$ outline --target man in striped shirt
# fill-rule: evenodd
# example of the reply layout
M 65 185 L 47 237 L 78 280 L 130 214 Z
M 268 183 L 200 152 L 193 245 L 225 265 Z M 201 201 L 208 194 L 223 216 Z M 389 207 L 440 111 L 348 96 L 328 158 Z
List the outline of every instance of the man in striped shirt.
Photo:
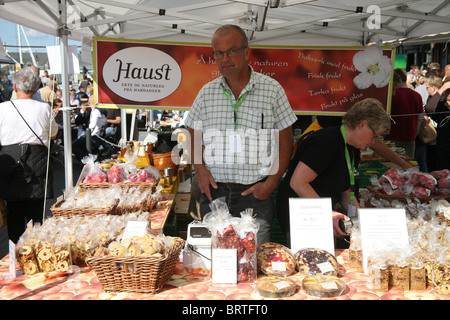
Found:
M 249 50 L 246 34 L 241 28 L 233 25 L 225 25 L 216 30 L 212 39 L 213 55 L 222 76 L 208 83 L 200 90 L 185 122 L 191 136 L 191 161 L 194 165 L 201 193 L 200 204 L 200 213 L 202 217 L 211 210 L 209 206 L 210 202 L 224 196 L 231 215 L 238 217 L 247 208 L 253 208 L 253 213 L 259 226 L 257 237 L 258 244 L 270 241 L 271 225 L 274 209 L 271 194 L 288 166 L 292 151 L 293 138 L 291 126 L 297 119 L 280 84 L 275 80 L 253 70 L 249 64 Z

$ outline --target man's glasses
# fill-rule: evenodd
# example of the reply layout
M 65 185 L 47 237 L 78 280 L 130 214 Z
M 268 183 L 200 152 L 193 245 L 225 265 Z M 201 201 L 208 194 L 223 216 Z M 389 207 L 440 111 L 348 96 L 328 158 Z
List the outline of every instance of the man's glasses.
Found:
M 232 49 L 225 51 L 213 51 L 212 55 L 217 59 L 219 59 L 223 58 L 226 53 L 228 57 L 232 57 L 234 56 L 240 51 L 241 51 L 248 47 L 247 46 L 243 46 L 241 47 L 236 49 Z

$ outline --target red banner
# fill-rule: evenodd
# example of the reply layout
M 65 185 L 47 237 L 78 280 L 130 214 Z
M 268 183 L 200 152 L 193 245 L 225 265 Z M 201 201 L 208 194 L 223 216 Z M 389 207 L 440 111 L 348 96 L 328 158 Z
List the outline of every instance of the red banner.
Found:
M 210 45 L 199 45 L 172 43 L 164 43 L 103 39 L 94 40 L 94 50 L 95 92 L 98 104 L 103 107 L 169 109 L 186 109 L 190 107 L 202 86 L 220 75 L 217 69 Z M 391 76 L 393 53 L 392 48 L 382 49 L 376 47 L 340 48 L 260 47 L 250 47 L 250 64 L 254 70 L 268 75 L 279 81 L 284 88 L 293 109 L 298 114 L 319 114 L 342 115 L 356 102 L 369 97 L 378 98 L 389 111 L 391 88 Z

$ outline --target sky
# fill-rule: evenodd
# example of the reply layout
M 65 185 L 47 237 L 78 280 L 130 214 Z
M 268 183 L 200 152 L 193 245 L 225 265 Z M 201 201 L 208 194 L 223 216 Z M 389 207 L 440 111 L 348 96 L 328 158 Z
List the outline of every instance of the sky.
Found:
M 23 31 L 24 31 L 29 42 L 30 46 L 43 46 L 43 48 L 33 48 L 33 51 L 39 51 L 44 52 L 46 51 L 45 46 L 52 46 L 59 45 L 58 38 L 29 28 L 23 27 Z M 18 51 L 18 48 L 8 47 L 8 45 L 17 46 L 19 45 L 19 39 L 17 29 L 17 24 L 1 19 L 0 20 L 0 34 L 1 42 L 5 45 L 5 49 L 11 52 Z M 21 30 L 22 46 L 26 46 L 27 43 L 23 34 Z M 69 45 L 73 44 L 80 45 L 80 43 L 73 41 L 69 41 Z

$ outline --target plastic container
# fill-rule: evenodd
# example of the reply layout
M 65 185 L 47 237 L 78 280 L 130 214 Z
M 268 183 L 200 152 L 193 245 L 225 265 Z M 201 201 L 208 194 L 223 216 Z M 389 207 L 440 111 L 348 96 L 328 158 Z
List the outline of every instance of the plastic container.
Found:
M 282 298 L 291 296 L 296 293 L 298 287 L 296 283 L 292 280 L 287 278 L 270 275 L 271 276 L 265 276 L 258 278 L 255 283 L 255 287 L 258 294 L 263 297 L 274 298 Z
M 297 269 L 300 273 L 313 275 L 318 274 L 331 275 L 335 276 L 338 274 L 339 266 L 336 258 L 332 254 L 325 250 L 312 248 L 306 248 L 298 251 L 294 256 L 297 264 Z
M 319 274 L 307 276 L 303 279 L 302 283 L 303 289 L 307 294 L 318 297 L 329 298 L 340 296 L 344 291 L 346 287 L 345 282 L 339 279 L 338 277 Z

